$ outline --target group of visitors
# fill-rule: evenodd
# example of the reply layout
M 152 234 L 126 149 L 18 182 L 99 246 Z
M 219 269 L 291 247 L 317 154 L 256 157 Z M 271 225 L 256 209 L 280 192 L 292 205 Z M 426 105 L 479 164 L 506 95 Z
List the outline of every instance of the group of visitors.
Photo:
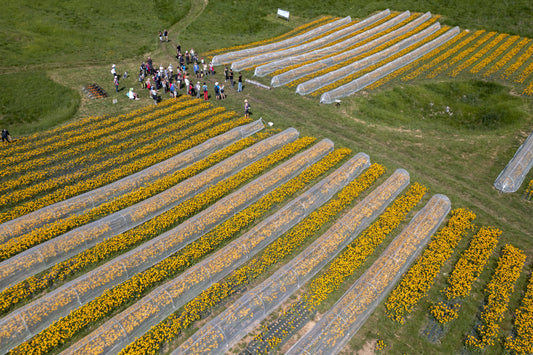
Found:
M 153 61 L 150 56 L 140 64 L 138 78 L 141 89 L 147 89 L 156 106 L 159 100 L 160 101 L 162 93 L 169 94 L 171 98 L 177 97 L 182 89 L 185 89 L 185 94 L 199 98 L 203 96 L 204 100 L 209 100 L 209 89 L 207 83 L 197 80 L 196 84 L 190 79 L 189 70 L 194 73 L 196 79 L 205 79 L 216 74 L 213 63 L 205 61 L 193 48 L 182 53 L 181 45 L 176 45 L 176 58 L 178 62 L 175 68 L 171 62 L 168 66 L 158 65 L 154 65 Z M 235 82 L 237 82 L 237 92 L 243 92 L 243 78 L 242 73 L 238 72 L 238 79 L 234 81 L 234 74 L 232 69 L 225 65 L 224 74 L 224 83 L 215 82 L 212 89 L 217 100 L 226 99 L 225 85 L 228 81 L 233 89 L 235 86 Z M 111 70 L 114 82 L 115 90 L 119 93 L 119 77 L 115 64 L 113 64 Z M 126 95 L 132 100 L 139 100 L 139 97 L 131 87 Z M 168 41 L 168 30 L 159 31 L 160 41 Z M 123 78 L 127 77 L 126 71 Z M 248 112 L 249 108 L 244 110 Z
M 168 42 L 168 30 L 164 29 L 163 31 L 159 31 L 159 41 L 161 42 L 166 41 L 164 42 Z

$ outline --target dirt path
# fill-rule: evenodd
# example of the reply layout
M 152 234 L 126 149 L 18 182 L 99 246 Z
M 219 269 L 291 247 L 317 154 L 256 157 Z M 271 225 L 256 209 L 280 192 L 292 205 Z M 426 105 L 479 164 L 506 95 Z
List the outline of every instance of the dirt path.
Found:
M 200 16 L 205 9 L 208 4 L 208 0 L 191 0 L 191 7 L 187 15 L 179 21 L 173 25 L 170 29 L 174 34 L 174 38 L 179 38 L 180 34 L 192 23 Z M 170 52 L 168 46 L 164 46 L 164 53 L 167 57 L 171 58 L 175 58 L 175 54 Z M 169 41 L 174 49 L 178 45 L 172 40 Z

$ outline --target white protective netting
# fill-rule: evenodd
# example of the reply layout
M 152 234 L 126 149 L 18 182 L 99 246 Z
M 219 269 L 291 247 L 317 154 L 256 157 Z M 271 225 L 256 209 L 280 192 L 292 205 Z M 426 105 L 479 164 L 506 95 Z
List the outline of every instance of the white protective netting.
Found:
M 182 354 L 215 354 L 223 353 L 230 348 L 262 320 L 303 285 L 330 261 L 375 219 L 398 194 L 409 184 L 409 175 L 404 169 L 399 169 L 381 185 L 377 188 L 314 242 L 303 252 L 297 256 L 261 284 L 248 292 L 217 317 L 210 321 L 172 353 L 173 355 Z
M 336 41 L 357 31 L 388 15 L 391 11 L 387 10 L 375 15 L 361 22 L 357 22 L 350 26 L 338 30 L 333 33 L 304 44 L 273 52 L 269 52 L 241 59 L 233 62 L 231 66 L 232 70 L 244 70 L 254 66 L 261 65 L 281 58 L 285 58 L 311 51 L 317 48 L 327 45 L 328 43 Z
M 351 18 L 350 16 L 323 25 L 299 35 L 284 40 L 261 46 L 226 53 L 212 57 L 212 63 L 215 65 L 227 64 L 240 59 L 244 58 L 293 46 L 298 45 L 303 42 L 311 40 L 315 37 L 322 35 L 324 33 L 351 22 Z
M 296 92 L 301 95 L 306 95 L 346 77 L 354 74 L 391 56 L 410 46 L 423 40 L 440 29 L 441 25 L 437 22 L 429 27 L 383 50 L 340 68 L 297 85 Z
M 230 157 L 208 169 L 192 177 L 181 182 L 156 195 L 124 209 L 70 231 L 27 250 L 11 258 L 0 263 L 0 291 L 8 287 L 73 256 L 95 245 L 105 239 L 122 233 L 135 227 L 174 207 L 189 198 L 237 172 L 248 165 L 256 161 L 298 138 L 298 131 L 292 127 L 272 137 L 266 139 Z
M 99 296 L 106 290 L 128 279 L 135 274 L 149 268 L 205 234 L 213 227 L 231 217 L 280 185 L 289 180 L 333 150 L 333 141 L 325 139 L 249 183 L 237 191 L 221 199 L 216 203 L 172 229 L 145 243 L 133 250 L 116 258 L 15 311 L 0 320 L 0 352 L 3 353 L 16 346 L 48 326 L 54 321 L 66 315 L 71 311 Z
M 356 79 L 349 83 L 327 92 L 321 95 L 320 102 L 328 104 L 333 102 L 337 99 L 348 96 L 360 90 L 393 72 L 407 65 L 445 43 L 454 37 L 460 32 L 459 27 L 454 27 L 442 35 L 426 44 L 414 50 L 409 53 L 386 64 L 379 68 Z
M 494 185 L 499 191 L 507 193 L 512 193 L 518 190 L 526 176 L 533 166 L 533 131 L 518 149 L 513 157 L 499 175 L 495 181 Z
M 315 210 L 351 181 L 370 165 L 370 160 L 367 154 L 359 153 L 338 169 L 299 197 L 293 200 L 273 215 L 254 227 L 249 231 L 217 252 L 207 259 L 189 269 L 178 277 L 159 287 L 123 312 L 114 317 L 92 333 L 69 348 L 62 354 L 115 354 L 200 293 L 244 263 Z
M 366 30 L 343 41 L 323 48 L 299 55 L 281 59 L 259 66 L 255 70 L 254 75 L 261 77 L 265 76 L 277 70 L 283 69 L 289 66 L 296 65 L 313 60 L 319 60 L 323 58 L 329 58 L 339 52 L 364 40 L 369 37 L 394 26 L 404 20 L 410 15 L 409 11 L 406 11 L 379 25 Z M 368 26 L 376 22 L 373 18 L 376 16 L 380 16 L 378 20 L 382 18 L 381 13 L 377 14 L 360 22 L 364 23 Z
M 451 203 L 445 195 L 434 195 L 422 210 L 414 217 L 406 228 L 396 237 L 382 254 L 372 265 L 337 302 L 287 353 L 292 355 L 297 354 L 320 354 L 329 355 L 338 353 L 353 336 L 388 293 L 427 243 L 451 209 Z
M 404 34 L 420 25 L 432 17 L 429 12 L 403 26 L 387 34 L 385 34 L 363 45 L 347 51 L 345 51 L 331 57 L 327 57 L 321 60 L 313 62 L 272 77 L 271 84 L 274 87 L 282 86 L 305 76 L 338 64 L 339 63 L 350 59 L 372 50 L 377 47 Z M 396 20 L 399 19 L 398 23 L 408 18 L 410 14 L 408 10 L 393 19 L 375 28 L 368 31 L 368 36 L 366 32 L 356 36 L 353 38 L 361 37 L 357 42 L 373 35 L 391 28 L 397 24 Z
M 0 244 L 12 238 L 19 236 L 43 225 L 68 216 L 84 213 L 88 210 L 156 180 L 194 163 L 238 140 L 251 135 L 261 130 L 265 127 L 260 119 L 249 124 L 235 128 L 225 133 L 207 140 L 199 145 L 141 171 L 96 189 L 46 207 L 4 223 L 0 225 Z

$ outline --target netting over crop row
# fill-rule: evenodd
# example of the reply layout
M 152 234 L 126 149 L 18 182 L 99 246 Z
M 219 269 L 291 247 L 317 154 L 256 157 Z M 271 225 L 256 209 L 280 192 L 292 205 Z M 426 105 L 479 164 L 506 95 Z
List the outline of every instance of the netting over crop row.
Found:
M 304 75 L 297 70 L 305 67 L 310 73 L 321 68 L 310 70 L 311 64 L 329 63 L 327 65 L 334 65 L 331 63 L 337 63 L 344 58 L 348 58 L 354 56 L 348 53 L 361 53 L 375 46 L 377 42 L 382 43 L 381 37 L 391 38 L 391 35 L 385 35 L 370 42 L 363 46 L 341 52 L 345 49 L 367 39 L 368 38 L 392 27 L 405 20 L 410 16 L 410 12 L 406 11 L 383 23 L 367 30 L 339 43 L 321 49 L 295 56 L 274 61 L 260 66 L 255 69 L 254 75 L 262 77 L 275 71 L 289 66 L 296 65 L 316 59 L 318 61 L 288 71 L 284 73 L 273 77 L 270 83 L 275 87 L 283 85 L 291 81 L 284 82 L 285 78 L 294 76 L 293 80 Z M 342 57 L 345 53 L 348 57 Z M 290 76 L 286 73 L 292 72 Z M 306 70 L 302 73 L 308 73 Z
M 286 68 L 288 66 L 299 64 L 310 60 L 322 58 L 330 56 L 337 52 L 355 44 L 363 39 L 368 37 L 390 26 L 400 22 L 404 19 L 404 14 L 397 16 L 381 25 L 373 27 L 357 35 L 351 37 L 338 43 L 326 47 L 302 54 L 283 58 L 258 66 L 255 70 L 254 75 L 257 76 L 262 77 L 280 69 Z M 384 18 L 390 15 L 390 10 L 386 10 L 367 18 L 357 23 L 361 29 L 367 27 Z M 351 32 L 355 32 L 354 28 Z M 328 45 L 328 43 L 324 43 L 324 45 Z
M 229 218 L 239 211 L 245 208 L 281 184 L 289 180 L 333 150 L 333 142 L 325 139 L 315 145 L 246 185 L 237 191 L 221 199 L 216 203 L 173 229 L 166 232 L 75 280 L 65 285 L 3 318 L 0 322 L 0 352 L 5 352 L 46 327 L 59 318 L 100 295 L 106 290 L 128 279 L 133 275 L 157 263 L 200 237 L 216 225 Z
M 270 62 L 274 60 L 304 53 L 326 45 L 331 42 L 336 41 L 357 31 L 388 15 L 390 11 L 386 10 L 363 21 L 354 23 L 353 25 L 340 29 L 328 35 L 300 45 L 277 51 L 266 53 L 244 58 L 233 62 L 231 66 L 232 70 L 244 70 L 248 68 Z
M 348 96 L 358 91 L 380 79 L 392 72 L 410 63 L 428 53 L 432 50 L 443 44 L 458 34 L 460 31 L 458 27 L 454 27 L 442 35 L 428 43 L 416 49 L 405 55 L 390 62 L 375 70 L 356 79 L 349 83 L 327 92 L 321 95 L 320 102 L 328 104 L 333 102 L 337 99 Z
M 76 214 L 80 214 L 87 210 L 142 186 L 193 163 L 226 146 L 241 138 L 249 136 L 261 130 L 264 126 L 260 119 L 252 123 L 233 129 L 216 137 L 211 138 L 199 145 L 151 167 L 104 186 L 35 211 L 0 225 L 0 242 L 2 243 L 52 221 Z
M 500 191 L 508 193 L 516 192 L 518 190 L 526 176 L 533 166 L 533 131 L 518 149 L 513 157 L 499 175 L 495 181 L 494 186 Z
M 373 50 L 379 46 L 384 45 L 388 42 L 401 36 L 419 26 L 431 17 L 430 13 L 426 13 L 415 20 L 387 34 L 384 34 L 375 39 L 353 49 L 345 51 L 331 57 L 327 57 L 318 61 L 304 65 L 273 77 L 270 84 L 275 87 L 285 85 L 293 81 L 316 72 L 336 65 L 339 63 L 346 61 Z M 379 31 L 384 31 L 396 25 L 396 23 L 392 23 L 396 18 L 377 27 L 388 26 Z M 409 17 L 408 11 L 396 17 L 401 17 L 402 21 Z M 366 32 L 356 36 L 356 37 L 365 35 Z
M 0 264 L 0 291 L 9 286 L 73 256 L 105 239 L 124 232 L 137 226 L 170 209 L 194 195 L 203 191 L 210 186 L 237 172 L 243 168 L 298 138 L 298 132 L 292 128 L 264 140 L 228 158 L 203 172 L 192 177 L 156 195 L 122 210 L 70 231 L 26 251 L 5 261 Z
M 225 311 L 209 322 L 171 354 L 192 354 L 223 353 L 237 342 L 250 328 L 255 326 L 314 275 L 376 218 L 386 207 L 409 183 L 409 175 L 405 170 L 399 169 L 385 182 L 363 200 L 304 251 L 275 273 L 263 283 L 244 295 Z
M 230 63 L 239 59 L 277 50 L 296 45 L 309 40 L 352 21 L 350 16 L 323 25 L 299 35 L 289 38 L 285 40 L 257 47 L 236 51 L 214 56 L 212 60 L 214 65 L 220 65 Z
M 416 257 L 442 222 L 450 210 L 451 204 L 448 198 L 443 195 L 434 195 L 422 210 L 418 212 L 406 228 L 396 237 L 376 261 L 320 320 L 312 329 L 308 332 L 289 350 L 288 354 L 333 354 L 338 353 L 360 328 Z
M 241 265 L 320 206 L 370 165 L 369 156 L 360 152 L 332 174 L 324 179 L 302 195 L 292 201 L 273 215 L 204 261 L 194 266 L 178 277 L 155 290 L 135 304 L 103 325 L 94 332 L 75 344 L 66 351 L 67 354 L 87 354 L 116 353 L 150 328 L 161 321 L 214 283 L 225 277 L 228 273 Z
M 437 22 L 426 29 L 403 40 L 383 50 L 359 60 L 355 62 L 323 75 L 307 81 L 298 85 L 295 92 L 301 95 L 306 95 L 320 88 L 335 82 L 343 78 L 356 73 L 361 70 L 377 63 L 426 38 L 440 29 L 440 24 Z

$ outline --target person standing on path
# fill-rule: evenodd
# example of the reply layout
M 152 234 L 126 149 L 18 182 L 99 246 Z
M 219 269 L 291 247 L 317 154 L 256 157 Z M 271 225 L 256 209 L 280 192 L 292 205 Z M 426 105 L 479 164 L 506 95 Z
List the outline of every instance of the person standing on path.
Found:
M 201 85 L 199 80 L 196 84 L 196 97 L 199 98 L 200 98 L 202 86 Z
M 244 107 L 245 117 L 248 118 L 250 117 L 250 106 L 247 99 L 245 99 L 244 102 L 245 103 Z
M 157 105 L 158 103 L 158 93 L 156 89 L 152 85 L 151 91 L 150 89 L 150 94 L 154 102 L 154 105 Z
M 242 82 L 242 73 L 239 72 L 238 83 L 238 92 L 242 92 L 243 91 Z
M 218 82 L 216 82 L 214 86 L 214 90 L 216 99 L 220 99 L 220 87 Z
M 204 81 L 203 86 L 204 100 L 208 100 L 208 87 Z
M 2 141 L 3 142 L 11 143 L 10 142 L 12 141 L 11 138 L 10 134 L 7 129 L 3 129 L 1 133 Z

